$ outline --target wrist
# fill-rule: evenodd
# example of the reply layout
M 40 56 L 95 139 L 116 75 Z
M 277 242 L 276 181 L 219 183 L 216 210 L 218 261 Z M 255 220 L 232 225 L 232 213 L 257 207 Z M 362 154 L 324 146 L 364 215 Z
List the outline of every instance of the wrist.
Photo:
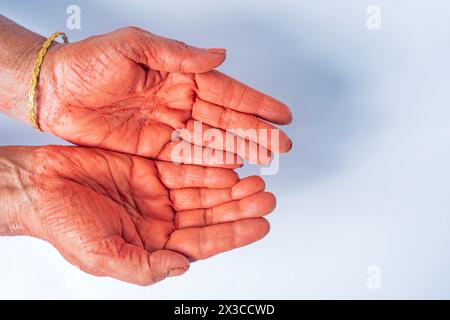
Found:
M 52 132 L 53 113 L 59 107 L 59 102 L 55 80 L 55 65 L 58 51 L 65 45 L 54 41 L 48 49 L 41 66 L 39 77 L 36 87 L 36 93 L 35 102 L 37 119 L 38 119 L 41 130 L 48 132 Z
M 34 231 L 36 223 L 37 194 L 36 185 L 36 173 L 39 169 L 39 160 L 36 151 L 42 148 L 24 147 L 0 147 L 0 235 L 35 235 Z
M 18 120 L 28 123 L 30 122 L 27 105 L 28 101 L 28 92 L 30 88 L 30 82 L 37 59 L 38 54 L 46 38 L 30 31 L 1 16 L 0 17 L 0 80 L 0 111 Z M 53 84 L 53 69 L 55 52 L 64 45 L 55 41 L 51 45 L 43 59 L 36 87 L 35 103 L 38 114 L 38 121 L 41 116 L 45 126 L 48 110 L 52 110 L 51 105 L 55 104 L 56 96 Z
M 1 102 L 0 109 L 10 116 L 21 121 L 27 121 L 28 117 L 27 110 L 28 91 L 32 72 L 34 65 L 36 54 L 39 49 L 40 37 L 35 38 L 37 39 L 30 39 L 28 43 L 27 47 L 21 47 L 7 52 L 0 62 L 2 83 L 0 85 L 0 98 Z

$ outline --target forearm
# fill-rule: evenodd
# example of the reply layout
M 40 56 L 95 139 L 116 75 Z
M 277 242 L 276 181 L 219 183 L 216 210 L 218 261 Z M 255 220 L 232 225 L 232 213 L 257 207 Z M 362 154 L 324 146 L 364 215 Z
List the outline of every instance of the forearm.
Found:
M 27 233 L 23 217 L 28 213 L 32 213 L 33 209 L 32 200 L 33 186 L 30 171 L 26 163 L 30 152 L 35 148 L 15 147 L 0 147 L 0 235 L 21 235 Z
M 7 115 L 22 121 L 27 121 L 27 102 L 29 85 L 37 54 L 45 39 L 41 36 L 26 29 L 3 16 L 0 15 L 0 112 L 7 114 Z

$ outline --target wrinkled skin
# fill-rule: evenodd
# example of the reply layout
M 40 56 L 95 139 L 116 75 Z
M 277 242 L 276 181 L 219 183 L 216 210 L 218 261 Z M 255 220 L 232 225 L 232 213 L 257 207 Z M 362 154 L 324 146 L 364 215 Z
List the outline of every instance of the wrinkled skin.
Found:
M 261 217 L 274 210 L 275 200 L 272 194 L 264 192 L 264 181 L 257 176 L 240 180 L 229 168 L 239 167 L 241 158 L 256 160 L 249 152 L 256 146 L 260 148 L 256 162 L 269 163 L 271 152 L 287 152 L 292 143 L 284 133 L 272 141 L 272 132 L 263 139 L 235 132 L 236 145 L 190 136 L 185 132 L 193 132 L 194 120 L 201 121 L 203 129 L 215 128 L 220 135 L 225 136 L 225 130 L 240 129 L 275 129 L 271 123 L 288 124 L 292 117 L 286 105 L 214 70 L 225 60 L 225 51 L 220 49 L 199 49 L 131 27 L 71 44 L 64 45 L 53 43 L 45 57 L 38 82 L 36 101 L 38 118 L 41 128 L 75 144 L 101 148 L 59 147 L 0 147 L 0 235 L 30 235 L 46 240 L 55 246 L 67 260 L 94 275 L 107 276 L 142 285 L 150 284 L 169 276 L 182 274 L 188 269 L 189 263 L 259 240 L 269 231 L 268 221 Z M 30 122 L 25 108 L 30 76 L 36 60 L 36 55 L 45 39 L 0 15 L 0 111 L 19 120 Z M 234 156 L 232 163 L 215 163 L 203 153 L 201 159 L 193 152 L 185 156 L 183 162 L 203 165 L 177 165 L 165 161 L 172 160 L 171 151 L 180 145 L 207 151 L 223 149 Z M 175 129 L 188 129 L 179 133 L 180 142 L 171 141 Z M 226 168 L 208 168 L 204 166 L 221 166 Z
M 151 34 L 138 28 L 129 27 L 101 36 L 97 36 L 72 44 L 52 46 L 45 59 L 38 90 L 39 120 L 43 129 L 76 144 L 96 147 L 163 160 L 171 160 L 171 151 L 178 142 L 170 142 L 174 129 L 186 128 L 192 131 L 194 120 L 202 121 L 205 128 L 219 128 L 221 134 L 225 135 L 225 129 L 275 129 L 269 122 L 285 125 L 291 121 L 291 114 L 287 106 L 271 97 L 264 95 L 213 69 L 225 60 L 225 51 L 221 49 L 201 49 Z M 187 142 L 182 142 L 191 148 L 191 143 L 214 149 L 222 149 L 237 155 L 232 164 L 214 164 L 206 156 L 200 159 L 185 154 L 182 162 L 229 167 L 237 167 L 243 158 L 249 159 L 249 144 L 259 144 L 261 148 L 257 163 L 269 163 L 271 152 L 287 152 L 291 147 L 291 140 L 281 131 L 278 140 L 272 144 L 268 135 L 268 142 L 250 137 L 237 138 L 245 147 L 241 148 L 200 140 L 196 141 L 182 136 Z
M 263 217 L 275 208 L 275 200 L 272 194 L 263 191 L 265 186 L 261 178 L 254 176 L 239 181 L 237 174 L 231 170 L 148 160 L 144 158 L 95 149 L 50 146 L 37 148 L 22 148 L 11 157 L 19 163 L 21 184 L 27 192 L 31 207 L 18 216 L 24 227 L 23 233 L 41 238 L 53 244 L 67 260 L 89 273 L 100 276 L 107 276 L 142 285 L 150 284 L 169 276 L 182 274 L 188 269 L 190 261 L 207 258 L 213 255 L 251 243 L 261 238 L 268 232 L 269 224 Z

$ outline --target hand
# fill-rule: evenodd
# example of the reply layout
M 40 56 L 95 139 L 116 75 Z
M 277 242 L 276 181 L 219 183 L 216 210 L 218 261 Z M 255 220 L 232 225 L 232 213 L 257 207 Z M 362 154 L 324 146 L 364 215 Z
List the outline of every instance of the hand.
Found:
M 172 160 L 171 151 L 179 143 L 188 148 L 194 148 L 190 143 L 228 151 L 239 156 L 230 165 L 218 164 L 227 167 L 236 167 L 242 158 L 248 159 L 252 157 L 249 150 L 257 144 L 260 148 L 259 157 L 252 159 L 262 164 L 270 161 L 270 152 L 287 152 L 291 147 L 291 142 L 284 132 L 279 132 L 279 138 L 271 142 L 271 132 L 263 138 L 236 133 L 243 148 L 220 142 L 206 141 L 197 137 L 182 135 L 184 142 L 170 142 L 173 130 L 185 128 L 192 132 L 195 120 L 203 122 L 203 129 L 214 128 L 225 138 L 225 129 L 276 129 L 268 121 L 280 124 L 288 124 L 291 120 L 291 113 L 286 105 L 247 86 L 213 69 L 225 60 L 225 52 L 220 49 L 201 49 L 192 47 L 180 42 L 157 36 L 137 28 L 129 27 L 105 35 L 92 37 L 76 43 L 64 45 L 53 44 L 45 59 L 38 90 L 39 120 L 43 129 L 76 144 L 96 147 L 163 160 Z M 200 159 L 192 152 L 181 161 L 185 163 L 213 165 L 212 160 L 206 156 Z M 202 154 L 209 155 L 210 150 Z
M 207 258 L 213 255 L 251 243 L 263 237 L 269 231 L 269 224 L 262 216 L 272 211 L 276 202 L 272 194 L 264 192 L 264 181 L 258 177 L 250 177 L 239 181 L 238 176 L 231 169 L 209 168 L 191 165 L 179 165 L 95 149 L 50 146 L 37 148 L 7 148 L 9 161 L 15 163 L 12 171 L 20 182 L 22 202 L 10 202 L 16 204 L 29 204 L 28 208 L 22 208 L 16 220 L 21 227 L 21 233 L 41 238 L 53 244 L 69 262 L 94 275 L 107 276 L 142 285 L 150 284 L 169 276 L 180 275 L 188 269 L 190 261 Z

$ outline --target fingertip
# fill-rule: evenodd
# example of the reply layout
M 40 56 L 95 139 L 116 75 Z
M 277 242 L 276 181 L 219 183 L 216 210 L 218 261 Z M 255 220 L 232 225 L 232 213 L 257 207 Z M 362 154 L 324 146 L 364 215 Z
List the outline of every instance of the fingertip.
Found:
M 239 199 L 241 209 L 244 217 L 248 218 L 253 217 L 259 217 L 267 215 L 275 209 L 276 205 L 276 198 L 272 193 L 268 192 L 259 192 L 249 196 L 240 200 Z
M 277 203 L 276 198 L 274 194 L 270 192 L 263 192 L 264 198 L 264 199 L 262 202 L 263 205 L 265 205 L 266 210 L 263 210 L 268 213 L 267 214 L 273 211 L 276 207 Z
M 190 266 L 190 264 L 189 263 L 186 265 L 178 267 L 174 267 L 170 269 L 168 273 L 168 277 L 180 276 L 181 275 L 185 273 L 189 270 Z M 189 262 L 189 260 L 187 261 Z
M 219 164 L 215 163 L 211 164 L 207 163 L 209 164 L 201 164 L 201 165 L 210 167 L 215 168 L 221 168 L 231 170 L 239 169 L 239 168 L 243 167 L 243 164 L 241 163 Z
M 205 167 L 205 181 L 203 187 L 214 188 L 229 188 L 235 185 L 239 180 L 239 175 L 235 171 L 230 169 L 224 168 Z
M 226 49 L 222 48 L 211 48 L 207 50 L 210 55 L 211 63 L 210 67 L 209 69 L 204 71 L 205 72 L 209 71 L 215 68 L 224 63 L 225 60 L 227 55 L 226 53 Z
M 244 166 L 244 162 L 245 162 L 244 158 L 239 155 L 235 154 L 234 155 L 234 159 L 235 163 L 237 166 L 236 168 L 240 168 Z M 231 152 L 227 152 L 229 154 L 231 154 L 230 158 L 233 154 Z
M 180 275 L 184 273 L 189 269 L 190 263 L 188 259 L 184 256 L 176 252 L 168 250 L 159 250 L 152 253 L 150 257 L 150 266 L 153 273 L 153 277 L 159 280 L 162 278 L 172 276 L 176 276 Z
M 244 162 L 243 158 L 231 152 L 226 151 L 222 150 L 214 149 L 207 147 L 205 147 L 201 150 L 205 151 L 201 155 L 196 164 L 199 164 L 203 166 L 224 168 L 233 169 L 238 168 L 243 166 Z
M 291 110 L 289 110 L 289 114 L 286 120 L 286 123 L 284 124 L 288 125 L 292 123 L 293 121 L 293 116 Z
M 250 176 L 241 180 L 232 187 L 231 194 L 232 199 L 241 199 L 245 197 L 249 196 L 262 191 L 265 189 L 265 183 L 263 179 L 259 176 Z
M 291 123 L 293 119 L 292 110 L 284 103 L 275 98 L 265 95 L 263 95 L 265 98 L 259 111 L 257 115 L 273 123 L 283 125 L 287 125 Z
M 210 164 L 207 164 L 207 165 L 225 168 L 230 169 L 236 169 L 240 168 L 244 166 L 244 159 L 240 156 L 227 151 L 218 151 L 223 153 L 225 155 L 220 163 L 214 162 Z
M 226 56 L 226 49 L 224 48 L 208 48 L 210 49 L 206 49 L 211 53 L 216 54 L 224 56 Z
M 262 237 L 264 237 L 270 232 L 270 228 L 271 228 L 270 224 L 268 220 L 262 217 L 261 219 L 260 217 L 261 222 L 260 223 L 263 235 Z
M 293 143 L 291 139 L 289 139 L 289 145 L 287 151 L 287 152 L 291 151 L 292 147 L 293 147 Z
M 290 151 L 292 148 L 292 144 L 293 146 L 292 140 L 288 137 L 286 133 L 281 130 L 280 129 L 279 138 L 279 143 L 278 152 L 281 153 L 286 153 Z
M 233 170 L 229 169 L 220 169 L 224 171 L 224 175 L 220 177 L 220 180 L 222 183 L 221 187 L 224 188 L 228 187 L 232 187 L 238 183 L 239 181 L 239 176 L 237 172 Z
M 241 220 L 233 223 L 236 234 L 236 245 L 239 247 L 244 246 L 257 241 L 261 239 L 267 235 L 270 229 L 269 223 L 266 219 L 262 218 L 251 218 L 249 219 Z
M 227 188 L 232 187 L 238 183 L 239 181 L 239 175 L 234 170 L 225 168 L 207 168 L 210 172 L 210 180 L 214 180 L 214 183 L 209 184 L 207 187 L 216 188 Z
M 198 49 L 197 54 L 193 53 L 192 60 L 187 59 L 183 61 L 183 66 L 181 70 L 183 72 L 200 73 L 204 73 L 213 70 L 219 66 L 225 61 L 226 57 L 226 50 L 221 48 L 213 48 L 209 49 Z
M 228 172 L 229 178 L 229 186 L 231 186 L 231 187 L 235 185 L 239 182 L 239 175 L 236 171 L 232 170 L 229 170 L 229 174 Z
M 259 190 L 261 191 L 265 190 L 266 186 L 265 180 L 260 176 L 253 176 L 254 181 L 255 185 L 257 185 Z
M 267 165 L 271 163 L 273 159 L 273 153 L 269 150 L 266 149 L 264 153 L 265 154 L 259 153 L 258 152 L 258 156 L 259 164 L 263 165 Z M 261 146 L 259 146 L 259 148 L 264 148 Z
M 277 114 L 275 121 L 275 123 L 282 125 L 287 125 L 293 122 L 293 117 L 291 109 L 284 103 L 275 99 L 277 107 L 274 108 L 274 112 L 278 113 Z
M 293 115 L 291 110 L 288 106 L 283 103 L 282 105 L 284 110 L 282 118 L 281 116 L 279 124 L 284 125 L 288 125 L 292 123 L 293 119 Z
M 263 217 L 255 219 L 257 220 L 256 224 L 258 229 L 258 233 L 260 237 L 259 239 L 261 239 L 265 237 L 270 231 L 270 224 L 268 220 L 265 218 Z

